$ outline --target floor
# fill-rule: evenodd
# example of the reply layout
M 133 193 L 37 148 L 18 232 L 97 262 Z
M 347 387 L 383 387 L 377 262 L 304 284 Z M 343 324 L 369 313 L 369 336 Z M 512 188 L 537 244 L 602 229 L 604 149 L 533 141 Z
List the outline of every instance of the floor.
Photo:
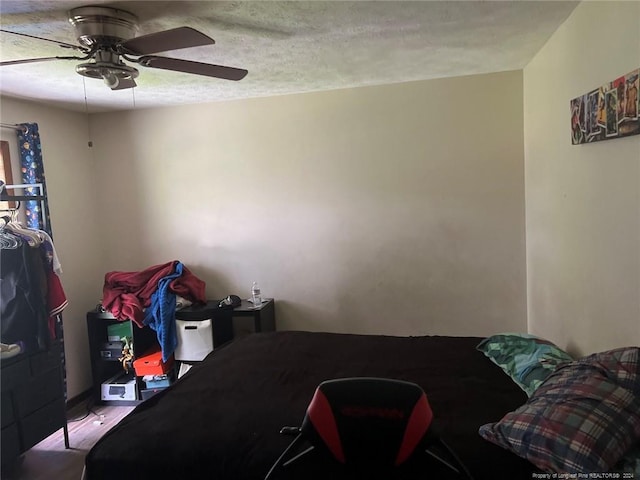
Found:
M 122 418 L 132 411 L 134 407 L 108 406 L 95 406 L 88 410 L 87 404 L 83 403 L 68 412 L 68 424 L 70 449 L 65 449 L 63 431 L 60 430 L 38 444 L 24 454 L 10 472 L 2 471 L 2 478 L 6 480 L 81 480 L 85 456 L 93 445 L 113 426 Z

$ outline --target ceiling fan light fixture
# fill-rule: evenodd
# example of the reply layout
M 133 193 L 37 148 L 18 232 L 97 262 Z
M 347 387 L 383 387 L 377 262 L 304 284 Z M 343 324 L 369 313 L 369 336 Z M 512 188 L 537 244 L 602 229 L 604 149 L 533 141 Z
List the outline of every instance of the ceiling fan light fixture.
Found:
M 76 66 L 76 72 L 86 77 L 103 80 L 110 89 L 115 90 L 125 88 L 130 88 L 136 85 L 134 79 L 138 77 L 139 73 L 137 69 L 121 63 L 99 62 L 88 62 Z
M 102 73 L 102 77 L 104 82 L 109 88 L 114 89 L 118 87 L 120 82 L 120 80 L 116 74 L 107 69 Z

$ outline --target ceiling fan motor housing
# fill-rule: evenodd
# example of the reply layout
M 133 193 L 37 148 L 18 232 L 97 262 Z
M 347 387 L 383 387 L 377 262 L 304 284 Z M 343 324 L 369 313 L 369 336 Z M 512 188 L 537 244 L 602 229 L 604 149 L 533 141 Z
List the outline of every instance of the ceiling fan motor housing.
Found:
M 128 12 L 114 8 L 89 6 L 76 8 L 69 11 L 69 20 L 76 30 L 76 35 L 78 42 L 90 49 L 96 45 L 103 46 L 110 46 L 135 37 L 138 29 L 138 18 L 134 15 Z
M 91 62 L 81 64 L 76 66 L 76 72 L 84 76 L 103 80 L 110 88 L 115 89 L 119 87 L 122 80 L 134 80 L 138 75 L 138 70 L 125 64 L 120 60 L 119 55 L 116 51 L 116 46 L 122 42 L 135 37 L 138 29 L 138 18 L 129 12 L 113 8 L 88 6 L 72 9 L 69 13 L 69 21 L 75 27 L 76 35 L 78 42 L 90 49 L 96 49 L 95 55 Z

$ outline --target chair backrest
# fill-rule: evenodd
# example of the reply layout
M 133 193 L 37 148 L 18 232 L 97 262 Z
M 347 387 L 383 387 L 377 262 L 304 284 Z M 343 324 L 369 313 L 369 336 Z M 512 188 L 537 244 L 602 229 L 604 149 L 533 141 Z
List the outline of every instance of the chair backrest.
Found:
M 408 460 L 424 439 L 433 418 L 433 414 L 424 391 L 416 384 L 404 381 L 382 378 L 358 377 L 325 381 L 318 386 L 307 410 L 300 432 L 315 447 L 327 450 L 336 460 L 345 465 L 369 468 L 396 467 Z

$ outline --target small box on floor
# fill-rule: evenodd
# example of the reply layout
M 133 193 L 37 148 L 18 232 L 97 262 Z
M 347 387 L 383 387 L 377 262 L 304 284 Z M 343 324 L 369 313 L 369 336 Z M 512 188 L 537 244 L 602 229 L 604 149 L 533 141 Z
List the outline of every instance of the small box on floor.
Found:
M 101 399 L 104 401 L 119 400 L 136 400 L 136 380 L 133 375 L 124 373 L 119 373 L 101 384 Z

